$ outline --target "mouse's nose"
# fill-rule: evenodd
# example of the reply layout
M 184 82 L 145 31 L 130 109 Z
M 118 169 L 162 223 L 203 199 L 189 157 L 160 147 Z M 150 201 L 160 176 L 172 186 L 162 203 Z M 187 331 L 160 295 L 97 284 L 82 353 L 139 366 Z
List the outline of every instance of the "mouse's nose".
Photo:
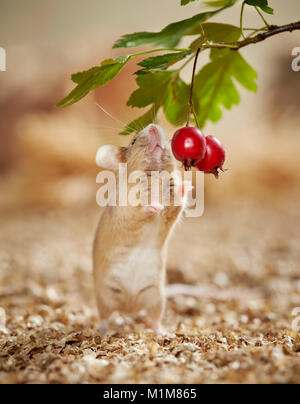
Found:
M 164 132 L 162 128 L 158 125 L 154 124 L 149 124 L 144 130 L 144 135 L 148 137 L 150 145 L 153 149 L 157 146 L 159 146 L 164 149 L 166 142 L 166 137 Z
M 159 135 L 159 131 L 158 127 L 154 124 L 150 124 L 152 125 L 149 125 L 149 134 L 154 136 L 158 136 Z

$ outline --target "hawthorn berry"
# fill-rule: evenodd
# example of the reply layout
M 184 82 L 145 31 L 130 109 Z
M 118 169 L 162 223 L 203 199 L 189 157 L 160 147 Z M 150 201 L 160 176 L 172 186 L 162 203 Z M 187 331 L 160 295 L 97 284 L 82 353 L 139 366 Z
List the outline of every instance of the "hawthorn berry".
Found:
M 182 162 L 185 168 L 189 168 L 197 162 L 202 160 L 204 158 L 206 151 L 206 140 L 204 135 L 199 128 L 192 127 L 185 127 L 176 131 L 172 139 L 172 150 L 174 155 L 176 159 Z
M 224 148 L 220 140 L 213 136 L 206 136 L 206 153 L 204 157 L 201 161 L 198 161 L 195 165 L 199 170 L 205 173 L 210 173 L 214 174 L 217 179 L 219 175 L 219 170 L 223 170 L 223 165 L 225 161 L 225 157 L 226 157 Z

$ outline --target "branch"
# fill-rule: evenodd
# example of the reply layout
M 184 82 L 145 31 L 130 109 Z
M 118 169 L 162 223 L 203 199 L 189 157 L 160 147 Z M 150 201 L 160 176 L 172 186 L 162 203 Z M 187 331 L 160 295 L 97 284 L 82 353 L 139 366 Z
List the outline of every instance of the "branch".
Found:
M 244 47 L 249 45 L 258 43 L 263 41 L 275 35 L 285 32 L 291 32 L 296 30 L 300 30 L 300 21 L 282 26 L 275 26 L 273 25 L 269 27 L 268 31 L 259 34 L 253 37 L 240 41 L 232 43 L 211 43 L 209 42 L 201 46 L 206 49 L 215 48 L 220 49 L 227 48 L 235 50 L 238 50 Z

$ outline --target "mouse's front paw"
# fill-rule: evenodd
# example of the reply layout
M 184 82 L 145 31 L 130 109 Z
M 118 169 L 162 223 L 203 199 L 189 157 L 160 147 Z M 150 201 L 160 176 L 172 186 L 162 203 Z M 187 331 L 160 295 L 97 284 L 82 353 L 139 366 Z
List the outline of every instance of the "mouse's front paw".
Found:
M 145 206 L 145 211 L 150 214 L 153 215 L 159 212 L 164 209 L 163 205 L 162 205 L 159 203 L 153 203 L 150 205 Z
M 176 200 L 182 203 L 186 199 L 190 192 L 192 192 L 193 188 L 194 188 L 191 181 L 185 181 L 181 184 L 178 184 L 176 188 Z
M 182 197 L 185 197 L 188 193 L 192 191 L 194 187 L 193 188 L 192 181 L 184 181 L 182 185 Z

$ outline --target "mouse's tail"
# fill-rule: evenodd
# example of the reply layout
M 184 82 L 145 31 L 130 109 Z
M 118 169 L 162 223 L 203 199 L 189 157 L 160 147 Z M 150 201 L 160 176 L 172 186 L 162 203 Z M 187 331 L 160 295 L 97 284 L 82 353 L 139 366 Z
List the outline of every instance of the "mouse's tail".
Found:
M 177 284 L 171 284 L 166 286 L 166 297 L 168 298 L 176 296 L 181 295 L 205 299 L 213 299 L 226 301 L 227 300 L 235 300 L 239 301 L 243 299 L 244 300 L 249 300 L 256 299 L 261 297 L 259 291 L 255 291 L 247 289 L 239 288 L 232 288 L 222 289 L 209 285 L 199 285 Z
M 179 295 L 184 295 L 188 296 L 201 297 L 203 296 L 203 291 L 201 287 L 193 285 L 181 284 L 172 284 L 166 286 L 166 294 L 167 298 Z

